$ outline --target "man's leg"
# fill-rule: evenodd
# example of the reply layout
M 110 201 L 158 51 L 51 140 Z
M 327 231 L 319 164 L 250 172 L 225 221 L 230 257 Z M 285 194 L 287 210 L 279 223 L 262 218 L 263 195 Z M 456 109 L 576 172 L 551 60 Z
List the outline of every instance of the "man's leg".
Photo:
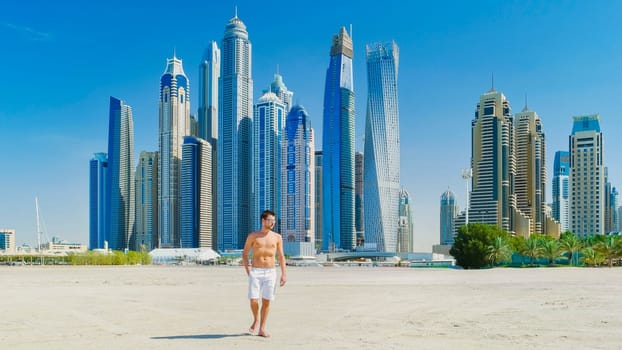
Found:
M 266 332 L 265 328 L 267 317 L 269 312 L 270 304 L 270 300 L 268 299 L 262 299 L 261 313 L 260 326 L 258 335 L 261 336 L 266 337 L 270 337 L 270 335 Z
M 259 300 L 257 299 L 250 299 L 250 307 L 252 312 L 253 318 L 253 322 L 249 330 L 250 333 L 253 334 L 257 331 L 258 322 L 259 306 Z

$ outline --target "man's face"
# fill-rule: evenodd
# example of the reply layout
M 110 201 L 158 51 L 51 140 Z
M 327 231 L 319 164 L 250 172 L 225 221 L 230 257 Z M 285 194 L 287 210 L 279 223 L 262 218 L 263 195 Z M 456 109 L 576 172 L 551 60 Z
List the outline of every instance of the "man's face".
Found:
M 262 218 L 263 223 L 263 227 L 268 229 L 272 229 L 274 227 L 275 221 L 275 217 L 272 215 L 268 215 L 267 218 L 263 219 Z

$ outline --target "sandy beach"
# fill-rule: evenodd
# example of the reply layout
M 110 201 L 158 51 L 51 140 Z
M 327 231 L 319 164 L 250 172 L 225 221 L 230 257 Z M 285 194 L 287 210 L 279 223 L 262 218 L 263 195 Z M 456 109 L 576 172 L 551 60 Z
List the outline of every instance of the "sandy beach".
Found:
M 251 322 L 246 291 L 246 275 L 241 267 L 157 266 L 117 267 L 79 267 L 1 266 L 0 308 L 3 316 L 0 322 L 0 348 L 7 349 L 315 349 L 321 348 L 340 349 L 622 349 L 622 268 L 565 268 L 501 269 L 469 271 L 446 269 L 311 267 L 288 268 L 288 285 L 279 289 L 268 323 L 271 339 L 248 335 L 246 331 Z

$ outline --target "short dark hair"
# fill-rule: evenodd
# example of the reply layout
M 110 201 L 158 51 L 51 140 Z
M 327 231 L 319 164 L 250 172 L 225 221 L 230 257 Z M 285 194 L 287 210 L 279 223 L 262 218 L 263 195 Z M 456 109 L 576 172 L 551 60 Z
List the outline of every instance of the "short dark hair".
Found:
M 268 209 L 266 210 L 264 210 L 261 215 L 261 219 L 266 219 L 269 217 L 267 216 L 272 216 L 276 217 L 276 214 L 272 211 Z

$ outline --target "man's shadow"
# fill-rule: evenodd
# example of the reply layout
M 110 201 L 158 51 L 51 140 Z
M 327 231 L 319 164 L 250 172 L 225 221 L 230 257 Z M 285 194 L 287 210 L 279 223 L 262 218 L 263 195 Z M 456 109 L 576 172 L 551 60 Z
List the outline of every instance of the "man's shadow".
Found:
M 220 339 L 224 338 L 233 337 L 250 336 L 250 333 L 240 333 L 236 334 L 207 334 L 185 335 L 167 336 L 151 337 L 151 339 L 167 339 L 171 340 L 178 339 Z

